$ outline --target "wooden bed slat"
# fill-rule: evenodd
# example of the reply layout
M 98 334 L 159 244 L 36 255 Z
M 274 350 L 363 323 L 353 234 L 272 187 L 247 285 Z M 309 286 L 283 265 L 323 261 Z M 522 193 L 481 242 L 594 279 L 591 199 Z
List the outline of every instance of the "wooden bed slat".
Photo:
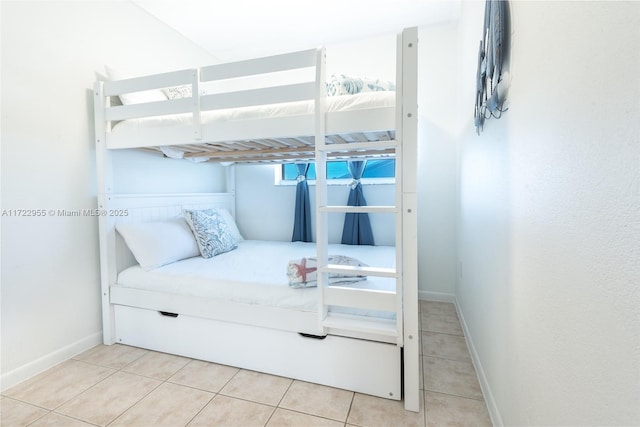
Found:
M 313 161 L 315 154 L 311 153 L 307 154 L 301 153 L 302 154 L 282 155 L 274 155 L 268 158 L 259 155 L 251 156 L 250 154 L 242 155 L 235 157 L 232 155 L 223 158 L 217 155 L 209 159 L 209 161 L 216 162 L 227 162 L 232 161 L 238 163 L 253 163 L 257 162 L 264 163 L 282 163 L 299 160 L 306 160 Z M 344 159 L 351 159 L 353 160 L 371 158 L 386 158 L 393 157 L 393 150 L 387 151 L 377 151 L 373 153 L 367 152 L 357 154 L 333 153 L 327 156 L 333 160 Z M 202 157 L 207 157 L 203 155 Z
M 206 157 L 211 161 L 245 163 L 281 163 L 289 161 L 313 160 L 315 155 L 315 146 L 311 138 L 286 138 L 253 140 L 181 145 L 173 145 L 169 147 L 184 152 L 184 158 L 199 158 Z M 352 158 L 385 158 L 394 157 L 398 141 L 383 138 L 391 138 L 392 132 L 384 132 L 374 134 L 380 137 L 379 141 L 359 142 L 345 142 L 348 138 L 338 135 L 327 135 L 327 156 L 334 160 Z M 144 151 L 163 152 L 157 147 L 145 147 Z
M 230 157 L 235 157 L 250 156 L 254 157 L 258 156 L 267 161 L 272 156 L 281 156 L 289 154 L 297 155 L 304 154 L 308 154 L 315 155 L 314 147 L 285 147 L 283 148 L 257 149 L 229 150 L 225 151 L 213 150 L 205 150 L 195 153 L 185 153 L 185 157 L 215 157 L 223 159 Z M 371 149 L 353 150 L 347 153 L 342 150 L 337 150 L 328 152 L 328 156 L 344 156 L 353 155 L 357 156 L 383 154 L 392 154 L 396 151 L 391 148 L 384 148 L 380 149 L 370 148 Z

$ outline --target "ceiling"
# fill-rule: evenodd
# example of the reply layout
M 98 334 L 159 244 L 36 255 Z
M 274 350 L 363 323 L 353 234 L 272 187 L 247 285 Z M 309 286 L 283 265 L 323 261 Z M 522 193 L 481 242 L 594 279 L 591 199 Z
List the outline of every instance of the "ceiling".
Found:
M 136 4 L 209 52 L 221 61 L 230 61 L 290 51 L 396 33 L 406 27 L 435 25 L 457 20 L 461 0 L 243 0 L 131 0 Z

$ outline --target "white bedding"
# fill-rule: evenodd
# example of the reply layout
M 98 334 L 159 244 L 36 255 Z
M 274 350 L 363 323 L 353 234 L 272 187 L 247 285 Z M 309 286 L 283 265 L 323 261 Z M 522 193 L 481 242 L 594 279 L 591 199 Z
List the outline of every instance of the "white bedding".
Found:
M 117 286 L 123 286 L 191 296 L 305 311 L 317 311 L 317 288 L 292 288 L 287 285 L 287 265 L 289 260 L 315 256 L 316 251 L 315 243 L 260 241 L 246 240 L 239 243 L 238 249 L 207 259 L 200 257 L 190 258 L 148 271 L 136 266 L 124 270 L 118 276 Z M 371 266 L 391 268 L 395 267 L 395 248 L 386 246 L 335 245 L 329 245 L 329 253 L 345 255 L 358 259 Z M 395 279 L 375 277 L 369 277 L 365 280 L 344 286 L 351 287 L 394 291 L 395 287 Z
M 233 121 L 253 119 L 295 116 L 312 114 L 314 109 L 314 101 L 293 102 L 237 108 L 206 111 L 201 112 L 202 125 L 220 121 Z M 360 110 L 395 106 L 395 91 L 377 91 L 350 95 L 326 97 L 326 112 L 332 112 Z M 146 128 L 166 127 L 188 125 L 192 124 L 192 113 L 148 117 L 137 119 L 131 119 L 120 122 L 112 128 L 112 132 L 123 132 Z

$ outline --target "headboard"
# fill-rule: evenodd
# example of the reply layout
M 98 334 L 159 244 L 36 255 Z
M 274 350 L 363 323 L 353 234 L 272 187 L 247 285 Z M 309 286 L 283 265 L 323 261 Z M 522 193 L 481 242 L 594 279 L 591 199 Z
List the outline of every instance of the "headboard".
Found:
M 235 193 L 195 193 L 191 194 L 141 194 L 111 195 L 106 196 L 105 203 L 100 203 L 101 217 L 100 229 L 101 241 L 101 249 L 103 248 L 103 238 L 107 248 L 106 252 L 101 251 L 101 268 L 106 269 L 109 285 L 113 284 L 118 273 L 128 267 L 136 264 L 136 260 L 115 228 L 117 223 L 133 223 L 150 222 L 182 215 L 183 209 L 226 208 L 235 218 Z

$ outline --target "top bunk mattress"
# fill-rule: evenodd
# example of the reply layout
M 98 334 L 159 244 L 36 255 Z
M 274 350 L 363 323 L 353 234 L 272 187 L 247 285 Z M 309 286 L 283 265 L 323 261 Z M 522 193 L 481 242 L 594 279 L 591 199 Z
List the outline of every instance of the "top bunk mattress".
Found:
M 190 258 L 147 271 L 136 265 L 123 270 L 118 276 L 116 287 L 120 286 L 158 292 L 240 303 L 303 311 L 316 312 L 318 305 L 317 288 L 293 288 L 288 285 L 287 266 L 289 261 L 317 255 L 315 243 L 244 240 L 239 243 L 237 249 L 208 259 L 200 257 Z M 355 258 L 371 266 L 391 268 L 395 267 L 395 248 L 387 246 L 365 246 L 329 244 L 329 255 L 344 255 Z M 395 291 L 395 279 L 368 276 L 368 279 L 340 286 L 390 291 Z M 378 311 L 358 314 L 381 316 Z M 346 312 L 338 308 L 331 311 Z
M 311 115 L 314 111 L 314 100 L 303 101 L 235 108 L 205 111 L 201 112 L 201 121 L 203 125 L 215 124 L 217 122 L 227 122 L 260 119 L 268 119 Z M 394 107 L 396 98 L 396 91 L 374 91 L 350 95 L 330 96 L 326 98 L 326 113 L 345 112 L 381 108 Z M 139 131 L 143 129 L 186 126 L 193 124 L 193 115 L 189 113 L 161 116 L 147 117 L 136 119 L 130 119 L 122 121 L 113 126 L 111 133 L 116 134 Z

